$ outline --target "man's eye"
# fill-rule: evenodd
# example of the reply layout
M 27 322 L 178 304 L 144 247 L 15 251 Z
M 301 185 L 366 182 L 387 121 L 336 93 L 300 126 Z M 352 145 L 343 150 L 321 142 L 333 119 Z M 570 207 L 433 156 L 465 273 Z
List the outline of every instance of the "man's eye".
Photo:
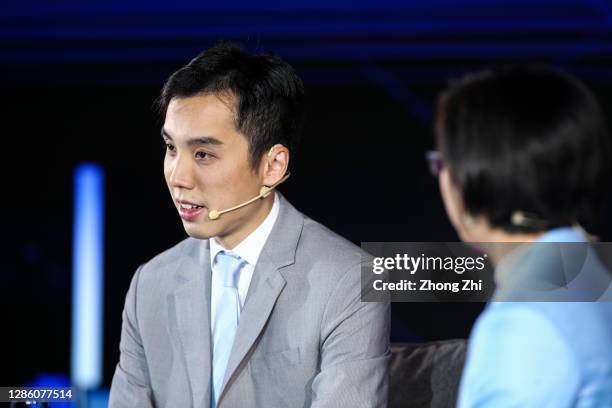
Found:
M 168 143 L 165 143 L 164 146 L 165 150 L 173 152 L 175 148 L 172 144 Z
M 195 157 L 198 159 L 205 159 L 210 158 L 210 154 L 206 152 L 202 151 L 199 151 L 195 153 Z

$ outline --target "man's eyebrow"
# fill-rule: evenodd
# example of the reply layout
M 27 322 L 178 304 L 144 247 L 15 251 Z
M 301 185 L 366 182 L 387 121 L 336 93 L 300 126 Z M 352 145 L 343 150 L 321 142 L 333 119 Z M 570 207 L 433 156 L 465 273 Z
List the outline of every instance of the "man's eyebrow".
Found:
M 163 127 L 161 130 L 161 134 L 162 138 L 166 138 L 172 140 L 173 140 L 172 138 Z
M 188 146 L 198 145 L 219 146 L 224 144 L 220 140 L 210 136 L 202 136 L 189 139 L 187 142 Z M 162 128 L 161 133 L 162 137 L 171 140 L 173 140 L 166 130 Z

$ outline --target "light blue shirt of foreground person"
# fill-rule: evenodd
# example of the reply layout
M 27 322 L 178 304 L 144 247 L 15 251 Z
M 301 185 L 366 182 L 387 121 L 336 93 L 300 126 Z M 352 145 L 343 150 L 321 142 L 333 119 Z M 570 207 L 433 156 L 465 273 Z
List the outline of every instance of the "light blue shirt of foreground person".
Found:
M 569 407 L 612 407 L 612 302 L 491 302 L 477 320 L 471 334 L 467 357 L 460 388 L 458 408 L 487 407 L 503 408 L 510 407 L 564 408 Z M 542 242 L 586 242 L 579 230 L 570 227 L 551 230 L 538 240 Z M 605 298 L 609 298 L 609 289 Z

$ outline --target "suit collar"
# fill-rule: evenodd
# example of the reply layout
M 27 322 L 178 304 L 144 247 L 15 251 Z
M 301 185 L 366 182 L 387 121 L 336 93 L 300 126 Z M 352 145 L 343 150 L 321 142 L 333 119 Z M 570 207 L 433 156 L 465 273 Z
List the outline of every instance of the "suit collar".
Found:
M 282 194 L 275 192 L 278 196 L 280 205 L 278 218 L 262 250 L 262 256 L 266 258 L 279 269 L 295 262 L 295 255 L 304 224 L 304 215 L 298 211 L 286 200 Z

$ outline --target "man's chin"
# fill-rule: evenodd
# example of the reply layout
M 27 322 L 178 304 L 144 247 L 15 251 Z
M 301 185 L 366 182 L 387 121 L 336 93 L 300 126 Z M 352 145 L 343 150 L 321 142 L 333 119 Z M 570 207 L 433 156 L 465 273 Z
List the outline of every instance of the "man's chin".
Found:
M 216 235 L 214 231 L 209 228 L 205 228 L 200 225 L 194 223 L 188 222 L 183 222 L 183 225 L 186 232 L 190 237 L 198 239 L 208 239 Z

